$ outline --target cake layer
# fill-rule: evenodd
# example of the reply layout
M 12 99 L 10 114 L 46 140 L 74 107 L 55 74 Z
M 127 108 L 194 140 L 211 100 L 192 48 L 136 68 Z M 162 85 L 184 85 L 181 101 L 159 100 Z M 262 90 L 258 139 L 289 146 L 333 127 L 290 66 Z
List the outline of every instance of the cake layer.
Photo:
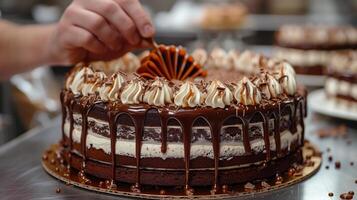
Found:
M 167 151 L 162 154 L 161 147 L 161 141 L 155 141 L 151 139 L 142 141 L 141 152 L 141 158 L 148 158 L 152 157 L 165 159 L 168 158 L 184 158 L 184 146 L 182 142 L 167 142 Z M 231 140 L 221 141 L 220 146 L 220 160 L 229 160 L 236 156 L 242 156 L 246 153 L 242 139 L 237 141 Z M 106 137 L 97 133 L 91 128 L 89 127 L 86 140 L 87 142 L 86 147 L 89 148 L 101 149 L 107 154 L 111 154 L 111 140 L 108 134 Z M 196 141 L 191 143 L 190 159 L 193 159 L 199 157 L 207 157 L 211 159 L 214 157 L 213 152 L 212 142 L 208 141 L 204 138 L 200 138 Z M 298 124 L 296 133 L 292 133 L 288 128 L 280 133 L 280 143 L 282 149 L 290 149 L 291 144 L 294 142 L 300 144 L 301 140 L 302 128 Z M 135 138 L 127 139 L 118 138 L 116 144 L 116 154 L 132 157 L 135 157 Z M 263 153 L 265 146 L 263 136 L 261 137 L 250 141 L 251 148 L 255 154 Z M 75 125 L 72 134 L 73 142 L 80 143 L 81 141 L 81 132 L 82 134 L 81 126 Z M 271 151 L 276 151 L 276 144 L 274 136 L 272 134 L 269 138 Z M 69 131 L 70 125 L 67 120 L 64 126 L 64 134 L 69 138 Z M 193 134 L 197 133 L 197 130 L 205 130 L 210 134 L 209 127 L 195 127 L 193 130 Z M 100 126 L 108 122 L 106 122 L 99 120 L 95 120 L 96 124 Z M 144 130 L 156 129 L 160 131 L 162 127 L 146 127 Z M 224 135 L 226 129 L 232 126 L 222 126 L 222 132 Z M 261 131 L 263 129 L 262 124 L 254 123 L 253 125 L 258 126 L 258 124 Z M 237 125 L 238 130 L 241 130 L 241 125 Z M 180 129 L 180 127 L 174 127 L 172 128 Z M 89 121 L 94 120 L 89 117 Z M 120 135 L 119 130 L 116 135 Z M 130 127 L 130 129 L 134 129 L 134 127 Z M 168 127 L 169 130 L 172 127 Z
M 302 153 L 300 149 L 292 153 L 280 158 L 271 160 L 270 162 L 259 163 L 240 168 L 232 169 L 219 169 L 219 180 L 217 184 L 221 185 L 243 183 L 254 180 L 259 180 L 277 175 L 278 174 L 286 171 L 296 164 L 302 164 Z M 149 169 L 140 169 L 140 183 L 147 185 L 166 186 L 185 186 L 185 170 L 171 170 Z M 109 164 L 86 159 L 86 164 L 85 173 L 104 179 L 111 180 L 112 176 L 111 171 L 113 167 Z M 213 185 L 215 178 L 214 169 L 206 169 L 204 170 L 190 170 L 190 175 L 189 186 L 204 186 Z M 137 170 L 134 168 L 130 168 L 123 166 L 117 166 L 115 170 L 115 180 L 121 182 L 132 183 L 136 183 L 137 179 Z M 73 154 L 70 159 L 67 154 L 63 154 L 64 157 L 67 163 L 70 162 L 71 167 L 81 171 L 84 157 Z

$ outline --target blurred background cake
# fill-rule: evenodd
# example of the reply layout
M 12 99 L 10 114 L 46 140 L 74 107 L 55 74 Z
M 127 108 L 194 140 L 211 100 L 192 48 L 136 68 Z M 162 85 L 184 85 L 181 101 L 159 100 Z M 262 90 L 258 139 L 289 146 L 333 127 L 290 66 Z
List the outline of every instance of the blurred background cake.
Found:
M 293 65 L 297 73 L 311 75 L 322 75 L 326 73 L 331 53 L 333 54 L 337 51 L 352 49 L 357 49 L 357 28 L 352 27 L 317 25 L 284 25 L 276 32 L 276 45 L 279 47 L 273 55 L 279 58 L 287 60 Z
M 325 84 L 325 88 L 326 94 L 328 99 L 334 101 L 337 106 L 345 109 L 351 111 L 357 111 L 357 51 L 346 51 L 342 52 L 334 53 L 330 55 L 330 61 L 328 69 L 327 78 Z
M 204 6 L 202 16 L 200 20 L 200 24 L 202 28 L 207 29 L 235 29 L 239 28 L 244 21 L 247 14 L 247 9 L 245 5 L 240 3 L 231 3 L 221 4 L 217 5 L 217 3 L 213 4 L 214 3 L 210 4 Z

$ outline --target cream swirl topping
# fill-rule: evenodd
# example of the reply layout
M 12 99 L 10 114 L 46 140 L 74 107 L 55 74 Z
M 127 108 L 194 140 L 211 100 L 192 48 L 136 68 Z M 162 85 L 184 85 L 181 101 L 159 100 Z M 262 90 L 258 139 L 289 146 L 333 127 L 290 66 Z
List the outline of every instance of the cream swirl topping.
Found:
M 217 48 L 214 48 L 210 54 L 210 55 L 207 61 L 207 67 L 210 68 L 219 68 L 227 65 L 227 54 L 225 50 L 221 48 L 215 47 Z
M 76 95 L 80 95 L 81 93 L 81 89 L 83 85 L 83 84 L 87 78 L 88 75 L 93 75 L 94 73 L 92 69 L 88 67 L 83 67 L 79 72 L 75 74 L 72 80 L 73 81 L 68 82 L 67 84 L 67 88 L 68 88 Z
M 265 74 L 262 78 L 259 79 L 259 78 L 254 81 L 254 84 L 258 86 L 261 90 L 261 92 L 265 95 L 267 99 L 270 99 L 278 97 L 282 92 L 282 89 L 278 81 L 273 76 L 269 74 Z
M 185 81 L 180 87 L 174 98 L 174 101 L 175 105 L 183 107 L 195 107 L 201 105 L 202 99 L 203 99 L 203 95 L 200 90 L 199 90 L 195 84 L 189 81 Z
M 106 101 L 113 101 L 118 100 L 119 96 L 119 92 L 122 87 L 123 87 L 125 83 L 125 80 L 121 73 L 119 72 L 114 74 L 99 88 L 99 95 L 101 100 Z
M 261 55 L 253 53 L 249 51 L 245 51 L 241 54 L 240 54 L 238 58 L 236 59 L 235 60 L 234 66 L 236 70 L 244 72 L 250 74 L 255 74 L 259 71 L 260 61 L 262 57 Z
M 260 92 L 256 86 L 246 77 L 243 77 L 243 79 L 237 83 L 235 88 L 234 91 L 234 96 L 238 104 L 239 103 L 245 105 L 256 105 L 260 103 L 262 99 Z
M 82 87 L 81 90 L 82 95 L 85 96 L 93 94 L 98 90 L 98 87 L 103 80 L 107 77 L 105 73 L 101 72 L 95 72 L 94 74 L 88 75 L 87 76 L 87 80 L 84 82 Z
M 142 102 L 145 89 L 145 85 L 143 81 L 139 78 L 134 78 L 136 79 L 131 80 L 128 85 L 125 86 L 120 96 L 121 100 L 123 104 L 138 104 Z
M 195 49 L 192 53 L 193 54 L 191 54 L 195 61 L 201 65 L 202 66 L 204 66 L 207 60 L 208 56 L 206 50 L 202 49 L 203 48 L 197 48 L 199 49 Z
M 215 108 L 220 107 L 218 108 L 223 108 L 227 105 L 230 105 L 233 99 L 233 95 L 229 88 L 224 84 L 221 82 L 217 80 L 215 80 L 211 82 L 207 89 L 207 95 L 205 100 L 205 104 L 208 106 Z
M 227 59 L 226 63 L 227 61 L 227 65 L 225 66 L 223 66 L 227 69 L 233 69 L 235 67 L 235 63 L 236 63 L 239 57 L 239 52 L 236 50 L 232 49 L 228 52 L 227 56 L 226 60 Z
M 111 80 L 113 80 L 113 84 L 111 89 L 109 90 L 108 95 L 108 99 L 113 101 L 119 98 L 119 92 L 123 87 L 125 83 L 125 79 L 124 78 L 120 72 L 119 72 L 112 75 Z
M 113 86 L 113 83 L 109 81 L 107 81 L 98 88 L 98 92 L 99 96 L 102 101 L 107 101 L 109 100 L 108 95 L 109 92 Z
M 144 96 L 143 100 L 150 105 L 160 106 L 164 106 L 166 104 L 172 103 L 173 96 L 173 92 L 167 81 L 161 78 L 156 78 L 156 79 L 148 89 L 145 93 Z
M 294 95 L 296 91 L 296 87 L 295 72 L 291 65 L 285 62 L 282 62 L 280 66 L 280 69 L 277 74 L 278 74 L 278 79 L 281 86 L 284 92 L 289 95 Z

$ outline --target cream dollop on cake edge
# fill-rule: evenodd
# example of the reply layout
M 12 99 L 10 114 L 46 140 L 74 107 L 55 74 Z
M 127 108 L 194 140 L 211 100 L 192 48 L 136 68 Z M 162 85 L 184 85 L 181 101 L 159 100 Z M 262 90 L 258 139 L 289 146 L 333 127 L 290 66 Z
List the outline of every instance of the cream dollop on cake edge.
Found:
M 208 63 L 211 62 L 218 63 L 223 61 L 223 63 L 231 63 L 232 67 L 224 66 L 220 66 L 225 70 L 232 70 L 243 71 L 243 73 L 250 74 L 235 82 L 231 82 L 227 83 L 222 80 L 211 80 L 213 81 L 201 80 L 169 81 L 162 77 L 158 77 L 154 80 L 150 80 L 144 79 L 136 75 L 127 75 L 122 72 L 117 72 L 108 77 L 101 71 L 94 71 L 100 69 L 98 62 L 94 65 L 85 66 L 82 64 L 76 67 L 69 75 L 66 81 L 66 89 L 73 92 L 74 95 L 81 96 L 88 96 L 93 95 L 100 100 L 106 102 L 119 102 L 130 105 L 135 104 L 146 104 L 157 106 L 174 105 L 180 107 L 205 107 L 222 108 L 239 104 L 244 105 L 258 105 L 264 100 L 269 100 L 275 98 L 284 98 L 295 95 L 296 91 L 296 86 L 295 73 L 291 65 L 284 61 L 265 57 L 259 54 L 248 51 L 240 53 L 236 51 L 231 51 L 227 53 L 223 50 L 216 49 L 209 55 L 204 49 L 196 49 L 192 54 L 193 57 L 200 55 L 200 61 L 204 66 L 215 67 L 219 67 Z M 217 52 L 221 52 L 218 59 L 221 61 L 215 61 Z M 96 81 L 92 81 L 91 77 L 96 77 Z M 122 69 L 118 65 L 116 69 Z M 129 58 L 137 60 L 131 56 Z

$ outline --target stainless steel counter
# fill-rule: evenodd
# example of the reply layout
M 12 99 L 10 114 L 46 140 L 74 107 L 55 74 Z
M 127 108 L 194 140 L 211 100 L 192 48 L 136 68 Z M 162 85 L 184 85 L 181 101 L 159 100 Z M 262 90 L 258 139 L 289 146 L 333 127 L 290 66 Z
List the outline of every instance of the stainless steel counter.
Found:
M 68 186 L 50 176 L 42 169 L 41 163 L 41 154 L 50 144 L 58 141 L 60 136 L 60 122 L 58 118 L 46 127 L 32 130 L 21 137 L 0 148 L 0 199 L 81 199 L 85 198 L 86 200 L 95 199 L 128 199 L 108 195 L 100 194 L 80 189 L 73 186 Z M 357 191 L 355 180 L 357 176 L 357 129 L 356 125 L 350 122 L 348 125 L 348 138 L 329 138 L 321 139 L 316 136 L 316 131 L 322 127 L 334 127 L 344 122 L 343 121 L 320 116 L 317 118 L 311 115 L 306 121 L 307 126 L 306 137 L 315 144 L 319 146 L 321 151 L 323 151 L 323 163 L 321 168 L 314 176 L 303 182 L 285 189 L 258 195 L 253 195 L 242 199 L 294 200 L 298 199 L 308 200 L 339 199 L 339 194 L 353 190 Z M 341 169 L 337 170 L 334 165 L 335 160 L 341 160 Z M 334 160 L 332 163 L 327 160 L 328 155 L 332 155 Z M 332 191 L 335 197 L 331 198 L 327 194 Z M 57 188 L 61 189 L 61 193 L 56 193 Z M 328 148 L 332 149 L 330 153 L 325 150 Z M 351 161 L 354 161 L 354 166 L 349 165 Z M 329 165 L 329 170 L 325 169 L 325 165 Z

